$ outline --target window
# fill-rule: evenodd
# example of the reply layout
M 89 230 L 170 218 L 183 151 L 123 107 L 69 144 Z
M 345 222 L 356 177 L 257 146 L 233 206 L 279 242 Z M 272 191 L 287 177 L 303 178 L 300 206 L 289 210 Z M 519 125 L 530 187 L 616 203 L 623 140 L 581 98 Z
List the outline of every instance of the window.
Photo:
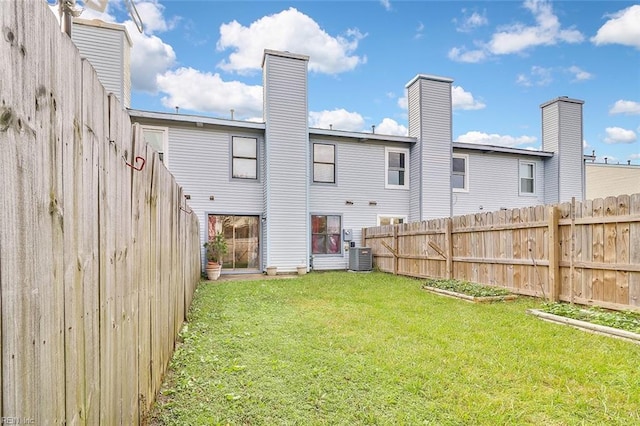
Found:
M 399 215 L 378 215 L 378 226 L 389 225 L 393 225 L 405 223 L 407 222 L 407 216 Z
M 341 215 L 312 215 L 312 254 L 341 254 Z
M 160 160 L 168 167 L 168 128 L 164 127 L 150 126 L 142 126 L 142 136 L 145 142 L 153 149 L 158 152 Z
M 520 194 L 534 194 L 535 190 L 535 163 L 529 162 L 520 162 L 520 172 L 519 170 L 520 178 Z
M 451 179 L 452 187 L 454 192 L 464 192 L 468 191 L 468 174 L 467 170 L 468 164 L 468 155 L 454 155 L 452 158 L 452 174 Z
M 393 148 L 386 147 L 385 152 L 385 173 L 386 177 L 385 186 L 387 188 L 392 188 L 401 189 L 408 188 L 409 184 L 409 177 L 407 167 L 409 163 L 409 151 L 405 149 Z
M 232 178 L 249 179 L 257 179 L 257 138 L 238 137 L 234 136 L 232 139 Z
M 313 182 L 322 183 L 335 183 L 335 145 L 329 144 L 313 143 Z

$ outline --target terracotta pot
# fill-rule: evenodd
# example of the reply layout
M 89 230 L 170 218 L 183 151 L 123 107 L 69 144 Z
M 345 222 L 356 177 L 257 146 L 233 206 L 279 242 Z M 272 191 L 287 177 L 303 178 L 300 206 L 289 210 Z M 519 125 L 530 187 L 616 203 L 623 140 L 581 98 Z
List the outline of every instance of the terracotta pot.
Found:
M 216 263 L 210 262 L 209 261 L 206 268 L 207 278 L 210 280 L 214 281 L 218 279 L 221 273 L 221 271 L 222 265 Z

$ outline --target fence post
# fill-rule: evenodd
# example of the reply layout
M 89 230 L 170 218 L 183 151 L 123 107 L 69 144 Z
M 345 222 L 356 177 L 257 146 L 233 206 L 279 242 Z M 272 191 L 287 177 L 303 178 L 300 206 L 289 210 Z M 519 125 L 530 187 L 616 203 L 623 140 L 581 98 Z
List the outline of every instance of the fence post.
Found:
M 398 224 L 394 224 L 396 225 L 393 225 L 393 256 L 394 254 L 393 263 L 393 271 L 394 275 L 398 275 L 398 257 L 399 259 L 398 252 Z
M 367 241 L 366 240 L 366 236 L 367 228 L 362 228 L 361 237 L 361 246 L 363 247 L 367 247 L 366 245 Z
M 453 255 L 452 232 L 452 219 L 448 217 L 445 221 L 445 238 L 446 262 L 446 275 L 447 279 L 453 279 Z
M 561 288 L 561 280 L 559 268 L 560 248 L 560 243 L 558 225 L 559 211 L 557 206 L 549 206 L 548 231 L 549 266 L 549 282 L 550 290 L 549 299 L 554 302 L 558 301 Z

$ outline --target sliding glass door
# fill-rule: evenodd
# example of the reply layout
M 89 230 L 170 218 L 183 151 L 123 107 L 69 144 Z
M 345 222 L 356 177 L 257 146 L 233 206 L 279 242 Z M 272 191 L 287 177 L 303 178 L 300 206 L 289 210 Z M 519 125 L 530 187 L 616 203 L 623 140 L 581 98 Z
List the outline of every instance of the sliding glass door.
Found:
M 259 216 L 214 215 L 208 215 L 208 230 L 209 238 L 212 238 L 217 232 L 222 232 L 227 242 L 228 247 L 228 251 L 223 260 L 223 271 L 235 270 L 239 272 L 247 270 L 260 270 L 259 229 Z

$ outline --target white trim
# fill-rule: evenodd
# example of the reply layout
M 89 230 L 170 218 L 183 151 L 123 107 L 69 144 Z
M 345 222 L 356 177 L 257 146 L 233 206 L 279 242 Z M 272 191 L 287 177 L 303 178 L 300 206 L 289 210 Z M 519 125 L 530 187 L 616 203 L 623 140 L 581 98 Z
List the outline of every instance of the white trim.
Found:
M 385 163 L 384 168 L 384 180 L 386 189 L 401 189 L 408 190 L 410 182 L 409 183 L 410 171 L 410 150 L 405 148 L 400 148 L 390 147 L 386 146 L 385 149 L 385 154 L 384 159 Z M 405 155 L 404 180 L 404 185 L 394 185 L 388 183 L 388 177 L 389 153 L 401 153 Z
M 518 194 L 521 196 L 536 196 L 537 186 L 537 179 L 536 172 L 537 174 L 536 166 L 536 162 L 530 161 L 518 160 Z M 523 192 L 521 184 L 522 181 L 521 168 L 522 165 L 532 165 L 532 169 L 533 191 L 531 192 Z
M 454 153 L 452 156 L 452 166 L 451 173 L 453 177 L 453 158 L 461 158 L 465 160 L 464 184 L 464 188 L 454 188 L 452 183 L 452 192 L 465 193 L 469 192 L 469 154 L 462 154 Z
M 143 140 L 147 143 L 144 137 L 144 131 L 146 130 L 163 132 L 163 147 L 161 152 L 162 154 L 162 161 L 165 167 L 169 168 L 169 141 L 168 143 L 169 128 L 163 126 L 141 125 L 141 133 Z M 151 145 L 149 144 L 152 149 Z
M 383 218 L 402 219 L 404 224 L 408 222 L 408 217 L 407 215 L 393 214 L 378 214 L 377 217 L 377 226 L 380 226 L 381 218 Z

